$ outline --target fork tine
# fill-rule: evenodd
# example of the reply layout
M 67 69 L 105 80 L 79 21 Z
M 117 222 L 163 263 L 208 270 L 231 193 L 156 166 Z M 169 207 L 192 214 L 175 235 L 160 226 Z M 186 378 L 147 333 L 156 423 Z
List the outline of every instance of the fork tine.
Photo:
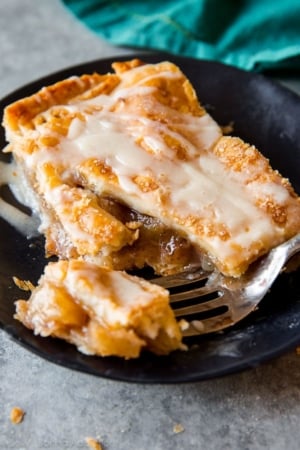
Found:
M 183 336 L 185 337 L 211 333 L 222 330 L 239 322 L 253 312 L 281 271 L 287 261 L 300 250 L 300 233 L 272 250 L 253 264 L 244 275 L 239 278 L 230 278 L 215 272 L 204 271 L 194 266 L 187 269 L 192 269 L 180 274 L 150 280 L 154 283 L 171 290 L 170 301 L 176 317 L 182 319 L 184 324 L 185 318 L 190 318 L 186 322 L 187 327 L 183 327 Z M 183 302 L 188 301 L 190 305 L 176 308 L 176 302 Z M 182 287 L 181 292 L 172 293 L 172 287 Z M 198 321 L 193 319 L 199 317 Z
M 214 291 L 217 295 L 219 289 L 215 286 L 212 286 L 206 285 L 201 287 L 189 290 L 187 290 L 183 292 L 171 294 L 170 299 L 171 303 L 173 303 L 181 301 L 195 298 L 214 293 Z
M 155 278 L 150 281 L 157 284 L 165 288 L 170 288 L 189 284 L 203 280 L 207 279 L 211 273 L 201 269 L 193 272 L 182 272 L 178 274 L 174 275 L 169 275 Z
M 223 295 L 219 295 L 219 296 L 207 301 L 195 304 L 195 305 L 186 306 L 179 308 L 174 308 L 174 312 L 176 317 L 181 316 L 186 316 L 199 313 L 209 311 L 217 308 L 219 307 L 226 306 L 228 305 L 224 302 Z

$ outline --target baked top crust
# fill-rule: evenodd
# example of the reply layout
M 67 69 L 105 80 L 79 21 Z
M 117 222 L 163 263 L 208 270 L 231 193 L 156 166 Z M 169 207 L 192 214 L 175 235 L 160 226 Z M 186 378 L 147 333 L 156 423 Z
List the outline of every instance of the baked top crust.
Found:
M 238 276 L 247 270 L 250 263 L 272 248 L 300 231 L 300 201 L 287 180 L 271 168 L 267 159 L 262 156 L 256 148 L 235 137 L 223 136 L 220 128 L 199 103 L 195 91 L 183 73 L 173 63 L 145 64 L 138 60 L 114 63 L 115 73 L 106 75 L 92 74 L 63 80 L 7 107 L 4 117 L 4 124 L 14 157 L 22 167 L 40 201 L 41 229 L 46 235 L 48 252 L 65 257 L 87 257 L 112 267 L 118 264 L 116 256 L 126 248 L 132 248 L 139 239 L 139 224 L 133 221 L 124 223 L 104 208 L 98 198 L 112 199 L 144 215 L 155 218 L 192 244 L 195 249 L 208 255 L 219 271 L 226 275 Z

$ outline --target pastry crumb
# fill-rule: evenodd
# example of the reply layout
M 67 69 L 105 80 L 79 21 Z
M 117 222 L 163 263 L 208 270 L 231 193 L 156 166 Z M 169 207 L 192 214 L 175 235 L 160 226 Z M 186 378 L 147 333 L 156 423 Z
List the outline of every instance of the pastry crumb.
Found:
M 20 289 L 24 291 L 33 291 L 34 289 L 34 285 L 28 280 L 21 280 L 15 276 L 14 275 L 13 280 L 16 286 Z
M 229 134 L 233 133 L 234 129 L 234 122 L 232 121 L 230 121 L 227 125 L 221 126 L 222 131 L 224 135 L 231 135 Z
M 173 428 L 173 432 L 176 434 L 183 432 L 185 430 L 182 424 L 178 423 L 177 423 L 175 424 L 174 424 Z
M 85 440 L 88 446 L 93 450 L 103 450 L 103 448 L 100 442 L 97 440 L 91 437 L 87 437 Z
M 190 326 L 188 321 L 187 321 L 183 319 L 181 319 L 178 323 L 179 326 L 181 331 L 186 331 L 189 327 Z
M 10 415 L 10 419 L 13 424 L 18 424 L 22 422 L 24 417 L 25 413 L 23 409 L 19 407 L 13 407 L 11 410 Z
M 191 325 L 197 330 L 195 331 L 202 332 L 203 332 L 205 328 L 203 321 L 199 320 L 193 320 L 192 322 L 191 320 Z

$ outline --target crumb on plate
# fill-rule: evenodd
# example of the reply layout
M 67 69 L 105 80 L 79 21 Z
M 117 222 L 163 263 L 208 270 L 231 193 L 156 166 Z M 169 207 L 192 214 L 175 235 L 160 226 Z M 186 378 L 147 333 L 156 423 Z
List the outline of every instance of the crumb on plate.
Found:
M 222 131 L 224 135 L 231 135 L 229 134 L 233 133 L 234 129 L 234 122 L 232 121 L 230 121 L 227 125 L 221 126 Z
M 30 282 L 32 281 L 26 280 L 21 280 L 15 276 L 14 275 L 13 280 L 16 286 L 20 289 L 24 291 L 33 291 L 34 289 L 34 285 Z

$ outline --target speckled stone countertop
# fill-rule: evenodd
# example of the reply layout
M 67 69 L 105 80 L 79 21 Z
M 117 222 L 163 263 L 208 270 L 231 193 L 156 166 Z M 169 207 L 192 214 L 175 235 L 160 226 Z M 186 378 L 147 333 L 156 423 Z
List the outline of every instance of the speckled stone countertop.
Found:
M 21 347 L 0 329 L 0 450 L 41 450 L 45 449 L 62 450 L 88 449 L 85 438 L 89 436 L 100 440 L 105 450 L 266 450 L 298 450 L 300 439 L 300 358 L 294 350 L 277 359 L 245 372 L 209 381 L 179 385 L 142 385 L 108 380 L 81 373 L 53 364 L 38 357 Z M 132 53 L 132 50 L 116 48 L 99 39 L 73 18 L 58 0 L 0 0 L 0 97 L 33 80 L 66 67 L 95 59 Z M 26 412 L 23 422 L 14 426 L 10 420 L 10 411 L 15 406 L 20 406 Z M 296 80 L 283 80 L 294 89 L 300 91 L 300 83 Z

